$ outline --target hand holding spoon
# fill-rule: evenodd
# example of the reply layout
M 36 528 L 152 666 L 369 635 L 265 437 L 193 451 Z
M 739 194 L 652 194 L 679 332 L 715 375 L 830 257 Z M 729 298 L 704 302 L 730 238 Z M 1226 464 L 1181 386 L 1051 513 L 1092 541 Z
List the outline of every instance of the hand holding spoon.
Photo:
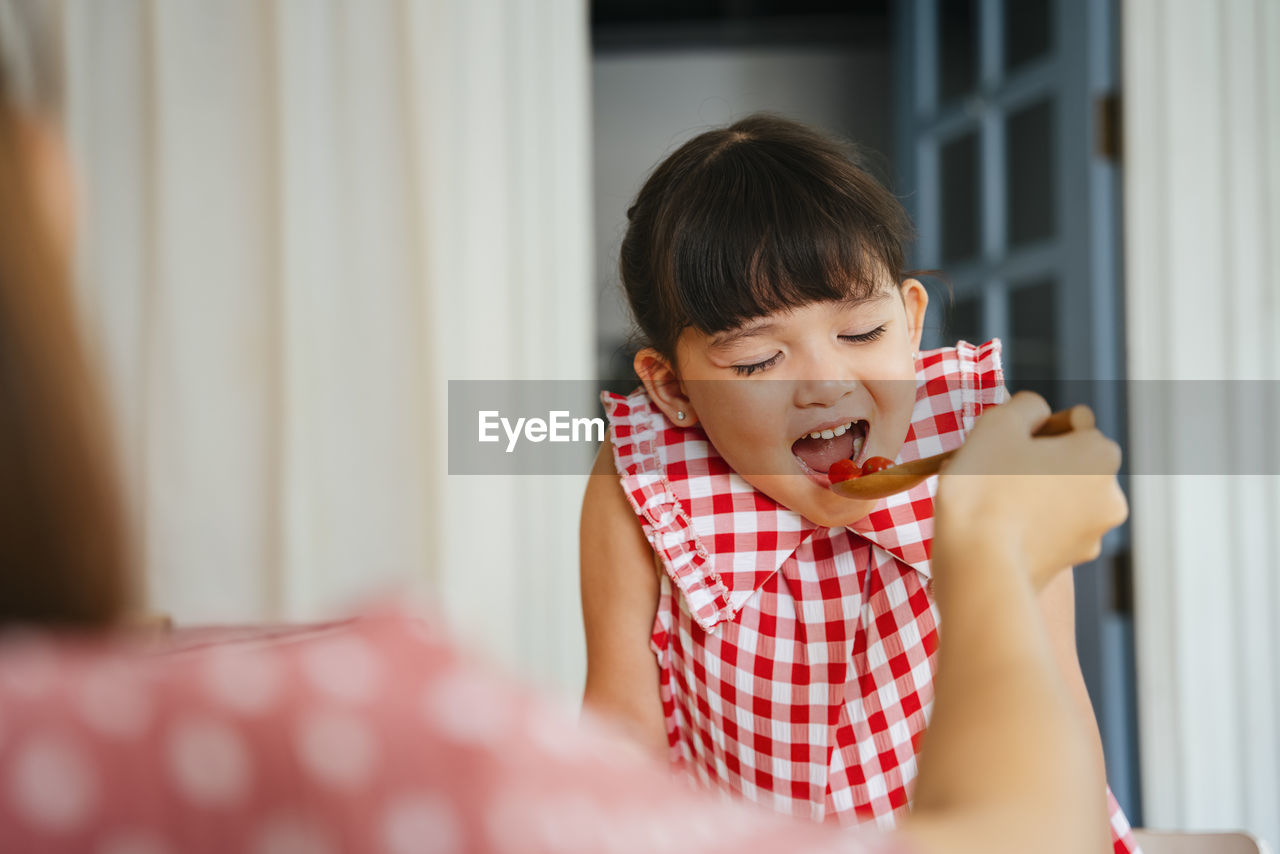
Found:
M 943 453 L 894 466 L 860 476 L 832 483 L 831 490 L 844 497 L 861 500 L 876 500 L 912 488 L 940 470 L 943 464 L 953 456 L 958 448 Z M 1052 436 L 1095 427 L 1094 413 L 1087 406 L 1076 406 L 1069 409 L 1053 413 L 1035 432 L 1035 436 Z

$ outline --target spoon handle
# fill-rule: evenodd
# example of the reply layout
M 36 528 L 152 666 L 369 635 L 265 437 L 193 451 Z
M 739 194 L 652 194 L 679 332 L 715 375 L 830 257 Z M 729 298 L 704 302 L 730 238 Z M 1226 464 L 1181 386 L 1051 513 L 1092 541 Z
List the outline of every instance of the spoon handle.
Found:
M 1078 430 L 1092 429 L 1096 423 L 1092 410 L 1088 406 L 1078 405 L 1068 409 L 1055 412 L 1035 431 L 1034 436 L 1052 436 L 1065 434 Z
M 959 449 L 958 448 L 943 453 L 900 464 L 876 473 L 832 484 L 832 490 L 848 498 L 861 499 L 880 498 L 913 487 L 929 476 L 938 473 L 944 463 L 950 459 Z M 1096 425 L 1093 411 L 1086 406 L 1079 405 L 1052 413 L 1033 434 L 1037 436 L 1056 436 L 1079 430 L 1091 429 Z

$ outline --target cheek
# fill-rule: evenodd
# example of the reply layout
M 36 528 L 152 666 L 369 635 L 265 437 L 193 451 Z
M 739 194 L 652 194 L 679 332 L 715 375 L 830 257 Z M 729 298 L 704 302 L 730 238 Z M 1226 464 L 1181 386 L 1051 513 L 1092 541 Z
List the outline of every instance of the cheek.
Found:
M 910 374 L 899 370 L 895 375 L 886 375 L 884 379 L 868 384 L 882 411 L 896 411 L 905 408 L 909 411 L 914 404 L 914 400 L 916 396 L 916 379 L 913 370 Z
M 783 423 L 781 415 L 788 399 L 787 383 L 783 381 L 761 380 L 743 381 L 715 380 L 686 385 L 686 391 L 699 417 L 701 425 L 717 449 L 732 466 L 735 462 L 734 457 L 746 453 L 757 453 L 777 444 L 779 424 Z
M 686 383 L 686 392 L 694 409 L 703 420 L 755 421 L 750 416 L 754 413 L 775 411 L 780 402 L 786 400 L 786 381 L 754 380 L 704 380 Z
M 916 394 L 914 380 L 909 381 L 898 381 L 893 384 L 893 398 L 891 404 L 894 418 L 901 427 L 902 436 L 905 440 L 906 431 L 910 423 L 915 404 Z
M 886 367 L 884 378 L 867 384 L 874 398 L 884 424 L 890 428 L 889 435 L 882 435 L 881 439 L 888 439 L 896 443 L 904 439 L 911 420 L 917 394 L 917 385 L 913 361 L 908 358 L 907 362 Z

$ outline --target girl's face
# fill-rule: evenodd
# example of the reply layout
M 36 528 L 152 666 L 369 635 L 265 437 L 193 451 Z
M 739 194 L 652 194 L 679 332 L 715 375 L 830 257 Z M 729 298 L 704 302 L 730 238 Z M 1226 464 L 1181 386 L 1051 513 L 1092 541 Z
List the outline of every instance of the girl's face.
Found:
M 817 524 L 832 527 L 852 524 L 870 512 L 875 502 L 849 500 L 830 491 L 827 471 L 836 459 L 849 458 L 860 464 L 871 456 L 896 457 L 906 437 L 916 396 L 915 363 L 928 296 L 919 281 L 907 280 L 898 290 L 888 284 L 870 298 L 855 302 L 820 302 L 758 318 L 737 329 L 714 335 L 687 328 L 677 342 L 675 373 L 652 351 L 641 352 L 636 365 L 653 399 L 673 418 L 683 409 L 685 427 L 699 422 L 718 452 L 735 471 L 758 490 Z

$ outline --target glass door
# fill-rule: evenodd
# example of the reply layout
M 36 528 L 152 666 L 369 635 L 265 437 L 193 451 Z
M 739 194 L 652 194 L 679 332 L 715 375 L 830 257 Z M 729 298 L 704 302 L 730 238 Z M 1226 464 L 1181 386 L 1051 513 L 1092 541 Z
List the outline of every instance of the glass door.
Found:
M 1118 148 L 1113 121 L 1117 75 L 1114 46 L 1117 12 L 1113 0 L 900 0 L 895 9 L 898 82 L 899 190 L 920 231 L 915 266 L 943 271 L 944 278 L 931 284 L 931 322 L 925 346 L 1002 338 L 1009 389 L 1041 392 L 1055 408 L 1079 402 L 1091 404 L 1108 435 L 1124 437 L 1122 302 L 1120 289 Z M 1077 635 L 1081 661 L 1102 732 L 1113 789 L 1132 820 L 1139 821 L 1131 598 L 1128 591 L 1127 530 L 1110 536 L 1096 565 L 1076 572 Z

